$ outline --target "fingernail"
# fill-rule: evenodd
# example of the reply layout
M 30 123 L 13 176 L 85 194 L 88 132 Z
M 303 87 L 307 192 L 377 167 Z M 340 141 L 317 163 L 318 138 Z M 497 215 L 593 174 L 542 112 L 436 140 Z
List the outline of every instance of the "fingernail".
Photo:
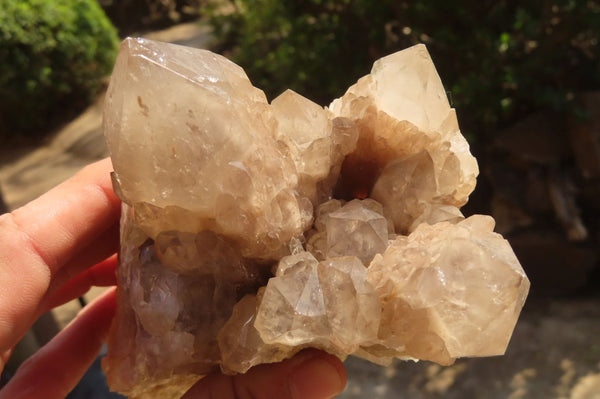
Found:
M 339 361 L 330 355 L 310 356 L 305 361 L 295 367 L 291 377 L 290 386 L 291 394 L 293 399 L 329 399 L 339 394 L 344 390 L 346 378 L 343 368 L 338 366 Z

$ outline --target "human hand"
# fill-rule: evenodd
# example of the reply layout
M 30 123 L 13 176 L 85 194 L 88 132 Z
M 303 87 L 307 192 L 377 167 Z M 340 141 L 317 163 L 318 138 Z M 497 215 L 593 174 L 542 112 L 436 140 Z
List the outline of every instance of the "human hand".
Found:
M 337 357 L 314 349 L 309 349 L 301 352 L 292 358 L 279 363 L 265 364 L 253 367 L 246 374 L 229 376 L 218 373 L 206 377 L 198 382 L 186 393 L 182 399 L 284 399 L 328 399 L 334 397 L 342 392 L 346 384 L 346 372 L 344 366 Z
M 52 308 L 82 295 L 93 285 L 107 286 L 115 284 L 116 253 L 119 242 L 119 226 L 120 202 L 112 190 L 109 173 L 112 168 L 108 159 L 86 167 L 74 177 L 23 207 L 0 217 L 0 371 L 4 367 L 13 348 L 39 316 Z M 73 388 L 96 357 L 105 338 L 115 310 L 114 290 L 110 290 L 82 310 L 74 320 L 52 340 L 23 364 L 8 384 L 0 392 L 0 398 L 64 398 Z
M 93 285 L 107 286 L 115 284 L 116 251 L 118 247 L 120 202 L 113 192 L 109 175 L 112 168 L 109 159 L 88 166 L 72 178 L 25 206 L 9 214 L 0 216 L 0 371 L 2 370 L 14 346 L 38 317 L 52 308 L 82 295 Z M 115 309 L 114 289 L 109 291 L 84 308 L 76 318 L 52 340 L 23 364 L 9 383 L 0 392 L 0 398 L 63 398 L 70 392 L 93 361 L 106 337 Z M 346 383 L 346 373 L 340 361 L 333 356 L 314 350 L 307 350 L 281 363 L 262 365 L 254 368 L 244 375 L 226 376 L 216 373 L 201 380 L 186 394 L 184 398 L 261 399 L 328 399 L 341 392 Z

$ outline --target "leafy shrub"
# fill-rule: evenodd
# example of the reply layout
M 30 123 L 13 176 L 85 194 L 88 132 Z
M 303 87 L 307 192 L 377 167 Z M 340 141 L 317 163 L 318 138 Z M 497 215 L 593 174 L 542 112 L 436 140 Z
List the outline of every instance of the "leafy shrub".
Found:
M 223 50 L 232 50 L 234 59 L 244 67 L 255 84 L 264 89 L 271 98 L 289 87 L 323 104 L 340 95 L 359 77 L 366 74 L 375 59 L 419 42 L 426 44 L 457 110 L 465 133 L 492 131 L 536 110 L 547 109 L 563 111 L 571 108 L 576 92 L 600 89 L 600 51 L 598 42 L 600 29 L 600 3 L 596 0 L 523 0 L 518 2 L 507 0 L 449 2 L 445 0 L 396 1 L 392 0 L 236 0 L 230 2 L 231 13 L 213 12 L 212 21 L 217 37 L 223 38 Z
M 0 133 L 29 132 L 37 129 L 46 130 L 72 109 L 85 104 L 101 87 L 103 77 L 110 73 L 118 47 L 118 38 L 115 30 L 95 0 L 22 0 L 18 1 L 0 1 L 0 88 Z
M 200 15 L 200 11 L 205 0 L 99 0 L 100 4 L 112 22 L 117 28 L 121 37 L 151 29 L 160 29 L 174 24 L 198 19 Z

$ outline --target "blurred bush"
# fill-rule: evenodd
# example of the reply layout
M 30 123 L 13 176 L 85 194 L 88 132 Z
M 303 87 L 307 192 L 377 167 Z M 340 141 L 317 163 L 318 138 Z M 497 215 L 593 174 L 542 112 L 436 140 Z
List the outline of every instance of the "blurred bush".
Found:
M 0 90 L 0 133 L 13 135 L 17 132 L 44 132 L 71 112 L 84 106 L 102 86 L 103 78 L 110 73 L 117 51 L 119 41 L 115 29 L 105 15 L 96 0 L 27 0 L 11 1 L 0 1 Z
M 359 77 L 366 74 L 375 59 L 420 42 L 427 45 L 453 103 L 458 110 L 463 131 L 471 136 L 473 132 L 484 133 L 507 125 L 532 112 L 542 109 L 558 111 L 572 109 L 574 95 L 581 91 L 600 89 L 600 60 L 598 38 L 600 30 L 600 2 L 593 0 L 524 0 L 519 2 L 507 0 L 469 0 L 458 2 L 439 0 L 400 1 L 388 0 L 234 0 L 226 8 L 221 4 L 213 10 L 211 19 L 217 37 L 222 39 L 220 51 L 231 51 L 234 59 L 245 68 L 255 84 L 264 89 L 271 98 L 289 87 L 324 105 L 341 94 Z
M 118 28 L 120 37 L 124 37 L 137 32 L 164 28 L 174 24 L 198 19 L 205 0 L 99 0 L 100 4 L 114 25 Z

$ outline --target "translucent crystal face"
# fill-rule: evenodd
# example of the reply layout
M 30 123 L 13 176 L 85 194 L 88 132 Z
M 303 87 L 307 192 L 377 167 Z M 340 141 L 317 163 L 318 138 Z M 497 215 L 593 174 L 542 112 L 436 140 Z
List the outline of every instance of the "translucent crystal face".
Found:
M 219 367 L 226 373 L 242 373 L 257 364 L 282 360 L 307 347 L 321 348 L 342 358 L 352 354 L 386 365 L 395 357 L 425 359 L 448 365 L 459 357 L 503 354 L 530 286 L 508 243 L 493 232 L 493 219 L 478 215 L 465 219 L 459 210 L 474 188 L 478 170 L 425 46 L 415 46 L 377 61 L 371 71 L 326 109 L 289 90 L 268 104 L 262 91 L 253 87 L 240 67 L 211 52 L 139 39 L 124 40 L 109 87 L 105 112 L 105 132 L 115 170 L 113 182 L 124 203 L 122 223 L 117 315 L 109 340 L 109 354 L 104 364 L 112 388 L 132 397 L 173 397 L 185 391 L 195 380 Z
M 330 213 L 325 226 L 327 233 L 327 258 L 332 258 L 351 255 L 358 257 L 364 265 L 368 265 L 375 255 L 384 251 L 387 246 L 388 236 L 388 222 L 382 213 L 371 209 L 359 200 L 353 200 L 334 212 Z

